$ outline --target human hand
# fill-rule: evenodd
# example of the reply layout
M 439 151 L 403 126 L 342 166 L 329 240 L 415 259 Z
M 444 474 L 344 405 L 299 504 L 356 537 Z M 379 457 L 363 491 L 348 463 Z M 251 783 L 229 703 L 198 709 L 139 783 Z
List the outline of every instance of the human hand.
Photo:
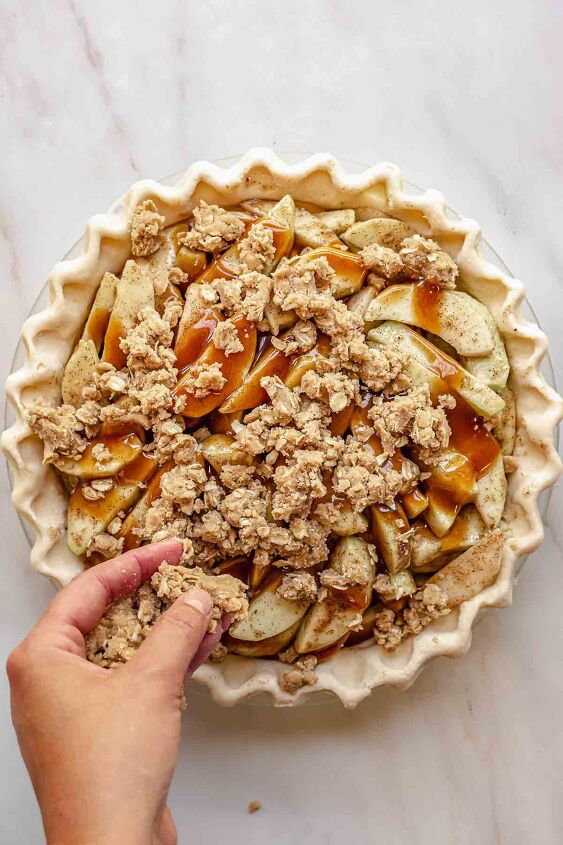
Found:
M 212 604 L 208 593 L 195 589 L 184 594 L 163 614 L 130 662 L 116 670 L 104 669 L 85 660 L 84 636 L 96 626 L 108 605 L 132 592 L 155 571 L 164 560 L 174 564 L 180 560 L 181 545 L 172 541 L 146 546 L 96 566 L 77 577 L 54 598 L 31 633 L 11 654 L 6 665 L 11 687 L 12 715 L 20 746 L 41 810 L 49 845 L 130 845 L 173 845 L 176 841 L 175 827 L 166 803 L 177 755 L 181 723 L 181 688 L 186 675 L 206 659 L 222 635 L 221 625 L 213 635 L 205 634 Z

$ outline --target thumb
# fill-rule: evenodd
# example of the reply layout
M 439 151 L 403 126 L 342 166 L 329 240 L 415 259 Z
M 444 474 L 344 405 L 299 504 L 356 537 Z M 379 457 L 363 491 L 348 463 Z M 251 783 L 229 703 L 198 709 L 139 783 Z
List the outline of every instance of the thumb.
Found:
M 206 632 L 212 606 L 211 598 L 206 591 L 199 589 L 192 589 L 181 595 L 157 621 L 145 640 L 127 666 L 130 671 L 151 673 L 155 672 L 175 693 L 182 685 L 190 664 Z

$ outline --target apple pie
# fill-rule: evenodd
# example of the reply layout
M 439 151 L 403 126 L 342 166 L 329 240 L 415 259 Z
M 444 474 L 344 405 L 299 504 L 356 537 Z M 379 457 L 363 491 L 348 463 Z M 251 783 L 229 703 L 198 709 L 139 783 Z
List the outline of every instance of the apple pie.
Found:
M 24 409 L 28 426 L 42 442 L 44 464 L 54 471 L 67 494 L 66 541 L 72 554 L 88 567 L 145 543 L 175 538 L 184 546 L 180 567 L 165 565 L 136 595 L 114 605 L 88 640 L 88 658 L 108 667 L 128 659 L 158 615 L 179 592 L 200 583 L 214 596 L 213 625 L 226 612 L 231 624 L 212 660 L 232 655 L 275 661 L 282 696 L 317 687 L 319 667 L 362 648 L 390 654 L 496 583 L 511 532 L 506 514 L 507 476 L 515 470 L 516 406 L 510 362 L 495 317 L 464 281 L 450 241 L 442 245 L 411 216 L 376 206 L 313 204 L 288 191 L 275 199 L 247 196 L 234 203 L 198 200 L 170 226 L 156 195 L 139 200 L 127 213 L 127 254 L 122 254 L 121 270 L 102 273 L 60 380 L 61 401 L 39 396 Z

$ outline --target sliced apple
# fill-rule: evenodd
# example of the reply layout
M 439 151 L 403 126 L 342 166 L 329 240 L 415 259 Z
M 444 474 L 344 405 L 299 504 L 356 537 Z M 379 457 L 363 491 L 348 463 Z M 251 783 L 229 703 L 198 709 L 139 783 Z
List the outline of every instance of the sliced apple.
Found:
M 487 527 L 491 529 L 498 527 L 504 511 L 507 489 L 507 485 L 502 454 L 499 453 L 497 457 L 487 470 L 477 481 L 477 488 L 475 498 L 475 505 Z
M 208 307 L 199 314 L 195 322 L 189 326 L 185 325 L 182 334 L 178 337 L 174 349 L 176 357 L 176 366 L 181 374 L 189 366 L 200 356 L 205 348 L 210 344 L 214 331 L 221 319 L 215 309 Z
M 514 393 L 507 387 L 497 389 L 499 394 L 505 403 L 504 407 L 497 417 L 493 431 L 494 435 L 498 441 L 503 455 L 511 455 L 514 453 L 516 432 L 516 409 Z
M 407 224 L 395 219 L 375 217 L 370 219 L 355 223 L 342 234 L 342 241 L 354 251 L 358 252 L 368 246 L 376 244 L 399 251 L 403 240 L 416 234 L 415 230 Z
M 315 249 L 335 242 L 341 243 L 339 239 L 335 234 L 333 230 L 323 223 L 320 219 L 304 209 L 297 209 L 295 216 L 295 241 L 297 245 L 302 248 L 307 247 Z
M 83 331 L 82 340 L 92 340 L 98 353 L 100 352 L 109 322 L 110 316 L 115 300 L 116 290 L 119 280 L 113 273 L 106 272 L 102 278 Z
M 177 330 L 174 351 L 177 358 L 177 365 L 180 371 L 197 357 L 205 345 L 211 338 L 212 333 L 220 318 L 218 310 L 214 308 L 212 303 L 205 300 L 206 286 L 194 283 L 189 285 L 185 292 L 184 308 Z
M 295 203 L 292 196 L 286 193 L 272 208 L 267 215 L 267 219 L 272 219 L 285 229 L 293 231 L 294 229 L 296 212 Z M 265 219 L 263 222 L 267 222 Z
M 322 514 L 317 514 L 316 518 L 324 527 L 328 528 L 336 535 L 342 537 L 346 537 L 362 533 L 368 530 L 369 524 L 367 517 L 362 513 L 354 511 L 349 503 L 345 502 L 335 502 L 336 511 L 334 516 L 328 517 Z
M 402 504 L 408 518 L 412 521 L 425 511 L 428 506 L 428 499 L 425 493 L 417 486 L 416 486 L 402 496 Z
M 222 643 L 227 647 L 228 651 L 246 657 L 258 658 L 263 657 L 267 657 L 275 655 L 289 646 L 298 630 L 302 620 L 297 620 L 293 625 L 284 631 L 271 637 L 257 641 L 246 641 L 234 638 L 227 633 L 222 639 Z
M 92 502 L 83 496 L 84 483 L 79 485 L 69 499 L 68 516 L 68 544 L 71 551 L 79 556 L 85 553 L 93 537 L 104 531 L 110 522 L 122 511 L 126 512 L 138 501 L 142 492 L 142 486 L 156 469 L 156 459 L 142 453 L 117 477 L 115 486 L 101 499 Z
M 233 434 L 232 422 L 241 422 L 244 415 L 242 411 L 229 414 L 224 414 L 217 410 L 210 415 L 208 426 L 210 430 L 213 434 Z
M 126 365 L 126 356 L 120 346 L 120 341 L 135 324 L 140 310 L 145 307 L 155 307 L 155 299 L 153 285 L 149 275 L 133 260 L 129 260 L 126 264 L 121 277 L 117 285 L 115 302 L 109 321 L 105 337 L 102 359 L 120 369 Z
M 433 295 L 432 308 L 428 308 L 419 299 L 422 286 L 411 284 L 398 284 L 384 289 L 372 302 L 366 311 L 366 320 L 394 321 L 415 326 L 437 334 L 453 346 L 459 355 L 470 357 L 488 355 L 494 348 L 493 338 L 487 323 L 482 320 L 472 306 L 454 291 L 437 289 Z
M 380 219 L 393 219 L 391 215 L 383 211 L 367 206 L 363 206 L 354 208 L 356 221 L 365 221 L 377 218 Z
M 92 383 L 92 375 L 99 361 L 96 345 L 92 339 L 80 339 L 65 368 L 62 380 L 62 398 L 64 403 L 79 408 L 84 402 L 82 394 L 83 388 Z
M 292 388 L 299 386 L 304 374 L 314 368 L 319 357 L 328 357 L 330 350 L 330 339 L 325 335 L 319 335 L 317 342 L 314 348 L 308 352 L 297 356 L 292 356 L 289 368 L 284 378 L 284 382 L 287 387 Z
M 367 272 L 363 266 L 359 257 L 345 250 L 336 248 L 332 246 L 324 246 L 291 260 L 298 262 L 308 262 L 320 258 L 325 258 L 333 270 L 336 277 L 332 286 L 332 293 L 337 298 L 343 298 L 357 292 L 363 285 Z
M 240 386 L 229 395 L 225 402 L 221 405 L 220 412 L 229 414 L 250 409 L 269 401 L 267 393 L 260 383 L 261 379 L 267 376 L 277 376 L 284 379 L 290 367 L 290 356 L 286 355 L 283 350 L 277 349 L 269 339 L 257 360 L 245 376 Z
M 500 332 L 493 316 L 487 307 L 470 295 L 459 290 L 453 293 L 475 311 L 478 316 L 487 326 L 493 339 L 493 348 L 487 355 L 462 359 L 463 366 L 477 379 L 494 389 L 505 388 L 508 378 L 510 367 L 505 347 Z
M 423 482 L 425 493 L 428 499 L 428 506 L 424 512 L 424 519 L 437 537 L 443 537 L 451 528 L 461 507 L 474 499 L 477 491 L 476 480 L 476 473 L 472 463 L 468 457 L 452 449 L 445 449 L 430 466 L 420 465 L 424 470 L 430 472 L 430 477 Z
M 251 598 L 247 618 L 239 622 L 230 628 L 229 632 L 232 639 L 254 642 L 265 640 L 281 633 L 291 627 L 303 617 L 311 603 L 307 600 L 288 601 L 277 595 L 277 589 L 281 583 L 283 577 L 283 573 L 276 573 L 273 577 L 269 578 L 264 587 Z
M 183 413 L 185 417 L 199 418 L 211 412 L 221 405 L 242 383 L 251 366 L 255 353 L 257 338 L 257 333 L 254 324 L 249 322 L 244 316 L 240 315 L 232 319 L 243 349 L 239 352 L 226 356 L 223 350 L 215 347 L 212 341 L 208 342 L 200 356 L 194 363 L 203 366 L 219 363 L 226 382 L 221 389 L 201 398 L 197 398 L 188 392 L 189 382 L 189 367 L 186 374 L 178 383 L 174 391 L 174 395 L 185 397 Z
M 107 478 L 115 475 L 139 456 L 144 443 L 137 435 L 130 430 L 124 430 L 120 433 L 116 432 L 108 436 L 104 434 L 103 429 L 100 436 L 89 442 L 80 459 L 59 458 L 56 465 L 60 470 L 69 475 L 84 479 Z M 95 458 L 93 454 L 97 445 L 102 445 L 109 451 L 110 457 L 106 460 L 101 461 Z
M 445 595 L 448 607 L 453 608 L 472 598 L 489 586 L 495 581 L 501 566 L 503 556 L 504 536 L 501 530 L 496 530 L 480 539 L 477 543 L 445 566 L 437 573 L 432 576 L 427 583 L 438 585 Z
M 353 586 L 341 591 L 332 590 L 324 601 L 316 601 L 305 617 L 295 640 L 294 647 L 298 653 L 316 652 L 326 649 L 348 634 L 357 622 L 358 616 L 370 605 L 375 575 L 375 564 L 369 545 L 363 540 L 357 537 L 347 537 L 339 540 L 331 556 L 331 567 L 341 573 L 349 556 L 364 569 L 367 581 L 365 586 Z
M 374 321 L 366 322 L 365 317 L 369 306 L 377 294 L 375 288 L 371 286 L 366 286 L 348 298 L 346 305 L 348 309 L 354 313 L 358 314 L 364 321 L 364 330 L 366 333 L 373 329 L 378 323 Z
M 396 502 L 392 506 L 380 505 L 372 505 L 370 510 L 372 529 L 376 545 L 390 573 L 395 574 L 409 567 L 411 556 L 411 535 L 408 519 L 401 505 Z
M 267 216 L 276 204 L 276 200 L 256 199 L 252 199 L 241 202 L 241 207 L 256 217 Z
M 314 216 L 337 235 L 341 234 L 354 224 L 356 218 L 354 209 L 336 209 L 331 211 L 317 212 Z
M 413 571 L 422 573 L 435 571 L 433 564 L 443 556 L 451 553 L 464 551 L 478 542 L 485 532 L 485 526 L 477 510 L 472 506 L 466 506 L 458 515 L 450 530 L 443 537 L 437 537 L 423 521 L 417 521 L 413 526 L 414 530 L 412 542 L 412 557 L 411 566 Z
M 413 359 L 443 381 L 466 401 L 478 414 L 488 417 L 498 414 L 503 408 L 503 398 L 477 379 L 454 359 L 436 347 L 428 340 L 408 327 L 394 322 L 388 321 L 371 330 L 368 335 L 369 341 L 379 343 L 392 348 L 409 359 Z M 411 375 L 417 381 L 425 379 L 425 374 L 417 368 Z M 438 390 L 438 385 L 434 379 L 426 378 L 431 388 L 435 385 Z
M 252 463 L 252 457 L 240 449 L 233 436 L 228 434 L 212 434 L 200 443 L 204 457 L 216 472 L 220 472 L 224 465 L 229 464 L 246 464 L 248 465 Z

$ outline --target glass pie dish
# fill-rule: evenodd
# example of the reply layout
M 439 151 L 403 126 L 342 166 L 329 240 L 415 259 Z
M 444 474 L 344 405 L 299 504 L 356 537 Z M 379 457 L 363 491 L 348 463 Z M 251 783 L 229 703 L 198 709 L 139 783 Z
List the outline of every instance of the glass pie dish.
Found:
M 88 267 L 80 269 L 80 243 L 66 257 L 75 263 L 57 265 L 51 285 L 51 314 L 55 322 L 46 321 L 40 300 L 23 334 L 28 354 L 27 369 L 11 378 L 9 393 L 16 406 L 50 382 L 50 387 L 68 354 L 61 349 L 63 310 L 71 324 L 84 319 L 79 292 L 91 282 L 91 269 L 112 269 L 122 262 L 123 212 L 145 197 L 156 198 L 168 224 L 180 219 L 188 197 L 203 184 L 220 203 L 252 197 L 277 198 L 290 189 L 297 199 L 327 208 L 365 205 L 378 208 L 411 225 L 423 235 L 430 235 L 456 257 L 468 291 L 490 307 L 508 348 L 520 420 L 515 454 L 519 464 L 510 481 L 506 519 L 512 529 L 498 580 L 447 616 L 434 621 L 422 634 L 402 644 L 394 653 L 384 653 L 369 641 L 340 652 L 319 667 L 317 684 L 289 697 L 278 685 L 280 667 L 270 661 L 229 656 L 223 664 L 203 666 L 197 675 L 220 703 L 231 704 L 250 695 L 268 691 L 277 704 L 299 701 L 312 692 L 328 689 L 351 707 L 382 682 L 407 687 L 427 660 L 440 654 L 460 654 L 469 647 L 471 623 L 481 607 L 506 604 L 510 600 L 512 580 L 525 554 L 541 542 L 541 521 L 535 506 L 537 494 L 555 479 L 558 468 L 551 441 L 561 405 L 538 372 L 547 345 L 540 331 L 521 317 L 523 290 L 481 241 L 477 225 L 447 212 L 441 196 L 435 192 L 404 192 L 398 170 L 385 165 L 355 173 L 346 171 L 328 156 L 319 156 L 287 165 L 268 151 L 255 150 L 238 160 L 194 165 L 176 186 L 174 177 L 161 183 L 138 183 L 124 199 L 92 221 L 85 244 Z M 63 502 L 56 496 L 43 467 L 34 462 L 29 436 L 23 435 L 21 418 L 2 442 L 15 467 L 14 499 L 19 510 L 32 520 L 36 537 L 32 558 L 34 567 L 62 583 L 81 567 L 76 558 L 64 554 L 60 543 L 64 526 Z M 169 191 L 162 185 L 175 184 Z

